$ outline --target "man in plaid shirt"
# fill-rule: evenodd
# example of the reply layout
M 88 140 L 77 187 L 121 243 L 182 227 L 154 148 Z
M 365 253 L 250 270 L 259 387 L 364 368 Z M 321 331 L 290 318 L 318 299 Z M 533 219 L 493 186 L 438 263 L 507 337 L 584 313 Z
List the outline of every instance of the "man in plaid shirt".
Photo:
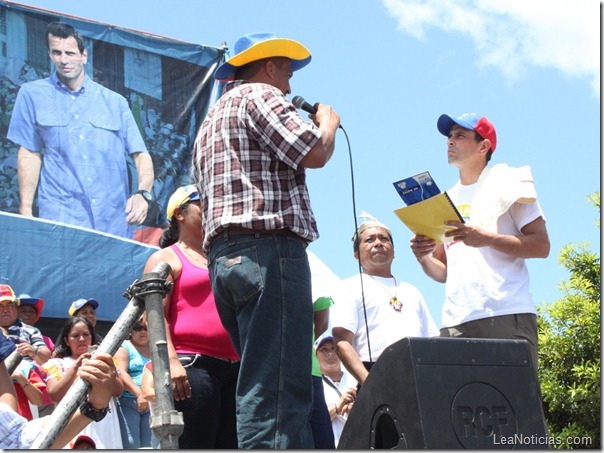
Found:
M 311 59 L 310 52 L 300 43 L 268 33 L 253 33 L 240 38 L 235 44 L 233 56 L 216 70 L 216 80 L 229 81 L 222 96 L 207 115 L 196 139 L 193 163 L 202 208 L 203 248 L 207 255 L 214 294 L 221 319 L 241 357 L 241 365 L 237 390 L 237 414 L 239 448 L 313 448 L 309 419 L 312 403 L 311 359 L 313 315 L 310 272 L 306 250 L 307 244 L 319 237 L 307 190 L 305 168 L 323 168 L 334 151 L 339 116 L 330 106 L 317 104 L 317 113 L 311 115 L 312 123 L 303 120 L 286 96 L 291 92 L 289 82 L 293 72 L 307 65 Z

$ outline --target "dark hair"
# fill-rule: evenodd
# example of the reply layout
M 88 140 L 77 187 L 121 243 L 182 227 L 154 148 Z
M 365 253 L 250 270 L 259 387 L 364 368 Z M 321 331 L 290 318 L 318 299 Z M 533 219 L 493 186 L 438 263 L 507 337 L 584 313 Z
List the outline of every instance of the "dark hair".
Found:
M 174 244 L 178 241 L 179 235 L 179 229 L 178 222 L 174 214 L 172 218 L 168 227 L 164 229 L 164 230 L 159 240 L 159 245 L 162 249 L 170 246 Z M 188 202 L 178 207 L 182 211 L 187 212 L 190 202 Z
M 49 35 L 55 36 L 59 38 L 65 39 L 69 37 L 73 37 L 76 41 L 80 53 L 83 53 L 85 49 L 83 38 L 75 28 L 65 23 L 53 22 L 48 24 L 45 30 L 47 49 L 50 50 L 49 43 Z
M 83 323 L 87 326 L 91 336 L 91 344 L 95 344 L 96 340 L 96 336 L 94 331 L 94 327 L 87 318 L 76 316 L 69 318 L 61 330 L 55 342 L 54 357 L 61 358 L 68 357 L 72 355 L 71 349 L 65 340 L 74 326 L 79 323 Z
M 255 76 L 259 72 L 261 68 L 265 63 L 267 59 L 260 59 L 262 60 L 257 60 L 246 64 L 237 68 L 236 69 L 234 77 L 234 80 L 248 80 Z
M 492 148 L 489 148 L 489 149 L 485 157 L 486 157 L 486 162 L 488 163 L 491 159 L 491 157 L 493 153 Z M 476 141 L 479 142 L 480 142 L 486 139 L 485 138 L 481 136 L 478 132 L 474 131 Z
M 267 61 L 272 60 L 276 67 L 280 69 L 283 67 L 284 61 L 283 59 L 287 59 L 287 57 L 281 57 L 273 56 L 253 61 L 237 68 L 235 72 L 234 80 L 248 80 L 255 76 L 261 69 L 265 65 Z
M 394 244 L 392 236 L 387 227 L 375 224 L 370 226 L 361 230 L 361 228 L 363 226 L 362 224 L 359 228 L 355 233 L 352 238 L 353 246 L 353 252 L 357 253 L 359 250 L 362 235 L 367 229 L 375 227 L 382 228 L 386 231 L 394 248 Z

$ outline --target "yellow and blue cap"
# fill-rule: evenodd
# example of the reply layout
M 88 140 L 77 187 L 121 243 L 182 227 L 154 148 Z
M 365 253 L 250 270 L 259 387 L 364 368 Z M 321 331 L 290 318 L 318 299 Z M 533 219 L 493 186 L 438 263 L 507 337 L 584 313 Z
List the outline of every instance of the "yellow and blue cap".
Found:
M 180 187 L 173 193 L 168 202 L 167 209 L 166 213 L 168 221 L 171 222 L 173 218 L 175 209 L 179 208 L 189 202 L 194 201 L 198 201 L 200 198 L 197 189 L 195 185 L 189 185 Z
M 226 62 L 219 66 L 214 76 L 216 80 L 223 81 L 228 81 L 233 79 L 238 68 L 252 62 L 271 57 L 285 57 L 291 59 L 291 67 L 292 71 L 296 71 L 307 65 L 311 60 L 311 55 L 309 50 L 302 44 L 292 39 L 278 37 L 275 33 L 267 32 L 251 33 L 245 35 L 236 41 L 234 47 L 234 55 L 229 58 Z

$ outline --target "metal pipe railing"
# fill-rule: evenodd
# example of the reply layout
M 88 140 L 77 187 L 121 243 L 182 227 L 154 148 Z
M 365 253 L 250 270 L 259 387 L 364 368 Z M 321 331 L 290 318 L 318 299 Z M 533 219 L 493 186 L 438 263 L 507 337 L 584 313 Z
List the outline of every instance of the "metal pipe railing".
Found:
M 129 298 L 129 302 L 99 346 L 97 352 L 114 355 L 144 311 L 148 302 L 153 312 L 157 311 L 157 298 L 160 304 L 169 287 L 165 280 L 172 270 L 167 263 L 158 263 L 150 273 L 144 274 L 141 281 L 135 281 L 126 291 L 124 295 Z M 49 449 L 67 424 L 79 406 L 84 400 L 90 388 L 90 383 L 78 377 L 50 416 L 50 420 L 44 427 L 31 446 L 32 449 Z M 156 314 L 149 328 L 149 341 L 155 344 L 165 342 L 165 329 L 163 325 L 163 307 L 162 310 L 161 328 L 157 326 Z M 158 363 L 163 357 L 157 353 L 152 356 L 153 364 L 161 369 L 162 365 Z M 169 404 L 164 403 L 164 407 L 170 412 Z M 179 418 L 173 416 L 174 420 L 176 425 Z M 167 373 L 168 380 L 170 379 L 168 366 Z M 171 448 L 166 446 L 162 442 L 162 448 Z M 174 443 L 164 442 L 171 445 Z M 177 431 L 176 427 L 172 431 Z M 163 431 L 171 431 L 167 429 Z

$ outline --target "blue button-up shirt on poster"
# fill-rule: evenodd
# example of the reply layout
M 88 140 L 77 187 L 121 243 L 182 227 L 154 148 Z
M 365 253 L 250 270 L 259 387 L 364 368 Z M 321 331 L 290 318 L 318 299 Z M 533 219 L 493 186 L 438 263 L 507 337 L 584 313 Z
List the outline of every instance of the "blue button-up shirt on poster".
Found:
M 126 153 L 147 152 L 144 142 L 125 98 L 95 82 L 86 76 L 82 87 L 76 92 L 70 92 L 54 73 L 51 77 L 24 84 L 19 91 L 12 117 L 8 135 L 9 139 L 30 151 L 43 154 L 43 161 L 37 195 L 39 217 L 93 229 L 125 237 L 132 237 L 132 227 L 126 223 L 125 207 L 130 194 L 126 157 Z

